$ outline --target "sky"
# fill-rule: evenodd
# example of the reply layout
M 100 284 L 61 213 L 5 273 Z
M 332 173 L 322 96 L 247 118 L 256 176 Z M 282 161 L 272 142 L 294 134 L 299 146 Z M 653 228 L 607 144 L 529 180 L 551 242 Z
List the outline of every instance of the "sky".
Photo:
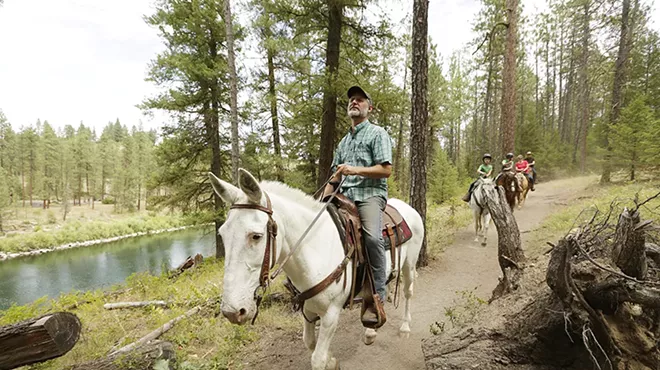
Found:
M 116 119 L 129 126 L 141 124 L 147 129 L 157 129 L 166 117 L 162 115 L 147 117 L 136 107 L 143 99 L 158 93 L 156 87 L 145 79 L 149 62 L 164 48 L 156 30 L 145 23 L 142 16 L 151 13 L 153 0 L 115 0 L 111 1 L 71 0 L 5 0 L 0 10 L 0 108 L 15 128 L 34 123 L 38 119 L 45 120 L 58 129 L 69 123 L 76 127 L 82 122 L 100 132 L 107 123 Z M 462 47 L 476 36 L 471 31 L 473 21 L 479 9 L 479 0 L 431 0 L 429 10 L 429 34 L 443 56 L 449 56 L 453 51 Z M 412 12 L 412 0 L 389 0 L 386 8 L 393 20 Z M 544 9 L 545 0 L 524 0 L 526 12 L 533 12 Z M 250 59 L 236 61 L 239 67 L 250 63 Z M 660 15 L 656 9 L 651 17 L 657 21 Z M 238 8 L 235 12 L 241 20 L 241 12 Z

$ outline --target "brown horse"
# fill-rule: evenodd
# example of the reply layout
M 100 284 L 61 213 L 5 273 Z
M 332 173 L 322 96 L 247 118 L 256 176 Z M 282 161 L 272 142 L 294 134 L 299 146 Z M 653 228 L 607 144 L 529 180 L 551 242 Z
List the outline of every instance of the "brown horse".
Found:
M 521 191 L 519 192 L 518 193 L 518 209 L 521 209 L 524 204 L 529 191 L 529 181 L 526 175 L 522 173 L 517 173 L 516 175 L 516 179 L 517 179 L 520 186 Z
M 504 188 L 506 200 L 510 207 L 513 212 L 520 192 L 516 183 L 515 173 L 508 171 L 500 173 L 496 180 L 496 185 Z

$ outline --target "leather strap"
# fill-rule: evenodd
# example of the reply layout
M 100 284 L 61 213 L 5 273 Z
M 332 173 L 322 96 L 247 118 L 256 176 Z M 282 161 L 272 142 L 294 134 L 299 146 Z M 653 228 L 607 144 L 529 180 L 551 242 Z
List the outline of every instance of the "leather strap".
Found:
M 397 243 L 399 238 L 398 237 L 397 226 L 395 222 L 393 217 L 386 211 L 383 212 L 389 217 L 392 222 L 392 227 L 387 227 L 387 232 L 390 239 L 391 251 L 391 261 L 392 271 L 395 271 L 396 250 L 398 246 Z M 394 302 L 395 308 L 398 308 L 398 294 L 401 272 L 401 251 L 399 251 L 398 256 L 398 268 L 396 281 L 395 286 Z
M 235 204 L 230 207 L 230 209 L 248 209 L 257 210 L 266 213 L 269 218 L 267 225 L 267 238 L 266 247 L 260 273 L 259 282 L 261 287 L 265 288 L 269 285 L 270 279 L 270 269 L 274 268 L 277 256 L 276 238 L 278 230 L 277 224 L 272 217 L 273 214 L 271 201 L 267 193 L 264 192 L 267 203 L 267 207 L 255 204 Z
M 294 297 L 294 302 L 302 306 L 305 301 L 312 298 L 324 290 L 334 282 L 338 283 L 341 277 L 344 273 L 347 265 L 351 258 L 354 251 L 352 246 L 348 253 L 342 261 L 333 272 L 320 282 L 309 289 L 301 293 Z

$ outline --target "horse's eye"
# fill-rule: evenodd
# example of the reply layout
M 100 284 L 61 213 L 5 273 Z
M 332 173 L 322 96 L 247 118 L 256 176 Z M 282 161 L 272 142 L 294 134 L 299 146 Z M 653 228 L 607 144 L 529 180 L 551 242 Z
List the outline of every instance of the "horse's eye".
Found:
M 257 241 L 261 239 L 262 235 L 263 234 L 253 234 L 252 236 L 252 240 L 255 241 Z

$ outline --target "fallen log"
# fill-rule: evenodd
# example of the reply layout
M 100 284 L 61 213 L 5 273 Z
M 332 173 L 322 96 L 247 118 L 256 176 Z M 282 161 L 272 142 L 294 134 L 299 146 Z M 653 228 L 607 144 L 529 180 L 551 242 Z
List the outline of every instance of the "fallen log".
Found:
M 69 367 L 68 370 L 151 370 L 159 360 L 167 361 L 168 369 L 172 369 L 176 359 L 175 351 L 173 346 L 170 342 L 160 341 L 155 341 L 136 348 L 128 353 L 116 354 L 99 359 Z
M 21 366 L 41 362 L 62 356 L 72 349 L 79 339 L 82 324 L 76 315 L 66 312 L 56 312 L 47 315 L 20 322 L 10 326 L 0 327 L 0 369 L 11 369 Z
M 143 301 L 139 302 L 127 302 L 107 303 L 103 305 L 104 309 L 110 310 L 114 309 L 135 308 L 137 307 L 154 306 L 168 307 L 169 303 L 165 301 Z
M 137 341 L 132 343 L 117 350 L 112 352 L 111 355 L 119 354 L 129 352 L 142 345 L 150 341 L 154 340 L 164 333 L 171 329 L 177 322 L 194 314 L 200 311 L 201 306 L 196 306 L 188 311 L 184 314 L 177 317 L 169 321 L 159 328 L 151 332 Z

